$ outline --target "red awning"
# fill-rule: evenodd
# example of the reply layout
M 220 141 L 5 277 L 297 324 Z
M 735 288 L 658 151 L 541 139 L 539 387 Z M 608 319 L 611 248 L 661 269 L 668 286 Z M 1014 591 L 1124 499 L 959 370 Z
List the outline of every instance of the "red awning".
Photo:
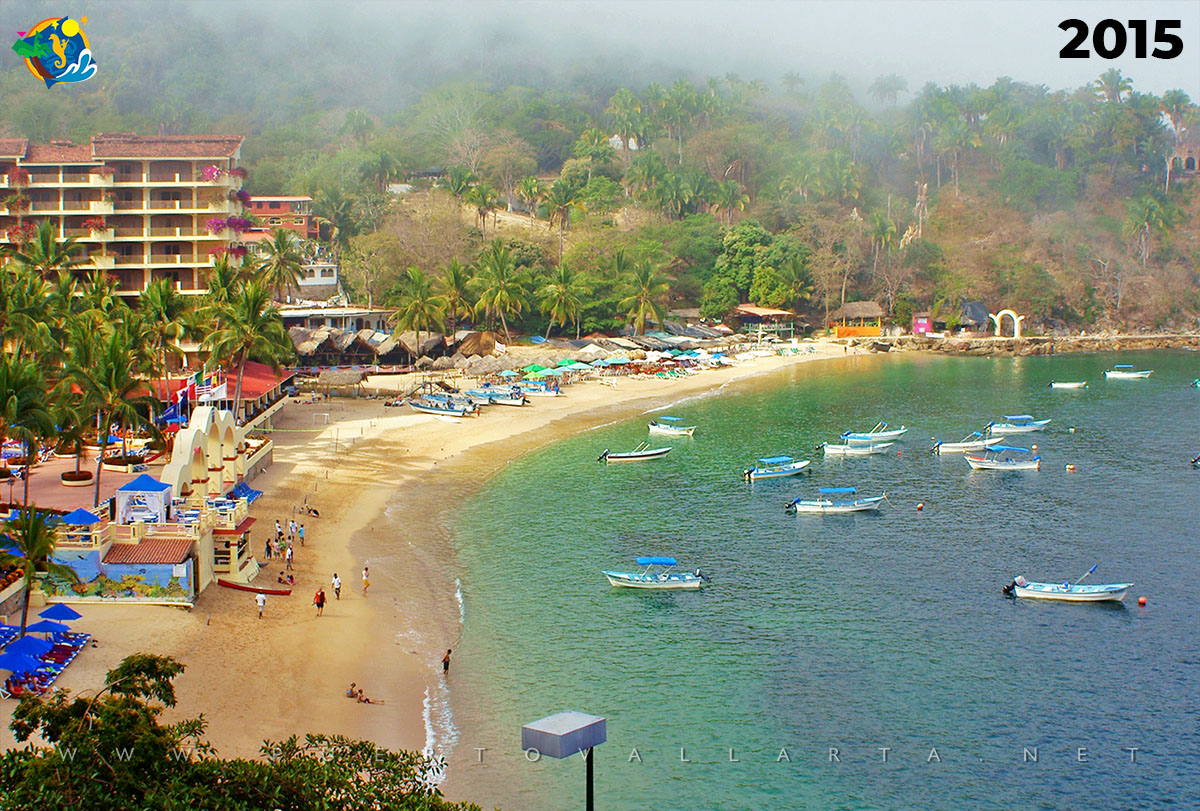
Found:
M 218 527 L 213 530 L 215 535 L 239 535 L 247 531 L 257 520 L 253 517 L 247 517 L 234 528 L 224 528 Z

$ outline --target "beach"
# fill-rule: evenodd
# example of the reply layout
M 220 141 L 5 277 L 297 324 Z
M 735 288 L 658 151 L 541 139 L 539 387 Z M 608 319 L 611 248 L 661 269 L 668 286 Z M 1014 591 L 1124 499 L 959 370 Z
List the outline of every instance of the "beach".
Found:
M 164 715 L 168 720 L 205 715 L 209 739 L 224 757 L 256 757 L 264 741 L 312 732 L 369 739 L 384 747 L 420 750 L 430 744 L 440 751 L 451 741 L 434 737 L 428 705 L 438 694 L 441 654 L 459 638 L 460 610 L 456 595 L 454 552 L 442 525 L 442 515 L 511 459 L 569 435 L 686 398 L 714 393 L 739 380 L 774 372 L 799 363 L 846 356 L 843 346 L 819 341 L 811 354 L 761 357 L 680 379 L 619 377 L 614 388 L 594 380 L 568 385 L 559 398 L 537 398 L 523 409 L 492 405 L 482 416 L 452 424 L 402 408 L 384 408 L 382 399 L 335 398 L 314 403 L 289 402 L 275 419 L 275 461 L 253 484 L 265 494 L 251 506 L 253 551 L 258 555 L 275 524 L 293 518 L 306 526 L 306 546 L 296 548 L 293 594 L 268 597 L 263 619 L 258 618 L 253 594 L 212 586 L 203 593 L 191 611 L 167 607 L 84 605 L 76 627 L 97 639 L 59 678 L 58 686 L 76 692 L 92 692 L 102 684 L 104 673 L 131 652 L 145 652 L 174 657 L 187 667 L 176 683 L 178 703 Z M 403 391 L 415 384 L 412 376 L 376 376 L 366 382 L 368 389 Z M 0 704 L 0 746 L 14 745 L 8 725 L 16 702 Z M 274 586 L 283 562 L 265 561 L 256 584 Z M 343 693 L 353 681 L 381 706 L 348 702 Z M 320 586 L 329 600 L 322 616 L 317 618 L 312 596 Z M 371 566 L 371 587 L 364 597 L 360 575 L 365 564 Z M 336 571 L 343 581 L 341 599 L 336 600 L 329 580 Z M 320 518 L 297 513 L 306 502 L 319 510 Z M 388 504 L 399 504 L 402 515 L 387 514 Z M 471 798 L 488 806 L 487 797 Z

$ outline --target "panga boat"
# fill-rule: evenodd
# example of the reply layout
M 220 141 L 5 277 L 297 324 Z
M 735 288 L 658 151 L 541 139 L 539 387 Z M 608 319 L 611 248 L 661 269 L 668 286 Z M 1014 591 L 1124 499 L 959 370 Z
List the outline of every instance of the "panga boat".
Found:
M 822 443 L 826 455 L 859 456 L 882 454 L 895 443 L 887 442 L 876 443 L 872 442 L 863 444 L 856 444 L 832 445 L 828 443 Z
M 990 435 L 999 435 L 1043 431 L 1052 419 L 1035 420 L 1031 415 L 1004 415 L 1003 419 L 1007 421 L 1002 423 L 989 422 L 985 429 Z
M 994 445 L 985 449 L 982 456 L 968 454 L 964 457 L 973 470 L 1012 470 L 1016 471 L 1040 469 L 1040 456 L 1029 458 L 1015 457 L 1008 454 L 1028 454 L 1031 450 L 1005 445 Z
M 1081 389 L 1087 387 L 1087 381 L 1051 381 L 1049 387 L 1053 389 Z
M 477 406 L 469 406 L 421 398 L 423 399 L 410 399 L 407 404 L 416 412 L 442 416 L 461 417 L 478 414 L 479 410 Z
M 287 596 L 291 594 L 292 588 L 279 588 L 260 586 L 217 578 L 218 585 L 228 588 L 267 595 Z
M 685 426 L 677 424 L 682 421 L 682 418 L 671 416 L 664 416 L 649 422 L 649 432 L 653 433 L 680 436 L 692 436 L 697 426 Z
M 781 456 L 762 457 L 756 460 L 757 465 L 743 472 L 743 477 L 751 481 L 762 479 L 785 477 L 795 475 L 807 469 L 811 464 L 810 460 L 802 460 L 798 461 L 789 456 Z
M 612 453 L 607 449 L 599 456 L 597 461 L 614 462 L 622 462 L 637 461 L 662 457 L 673 449 L 669 447 L 649 449 L 649 443 L 641 443 L 632 452 Z
M 642 572 L 627 572 L 607 571 L 603 572 L 612 586 L 646 589 L 697 589 L 710 580 L 697 569 L 695 573 L 669 571 L 678 564 L 676 559 L 671 557 L 637 557 L 636 561 L 637 565 L 646 567 Z
M 1122 583 L 1079 585 L 1078 580 L 1074 585 L 1068 582 L 1058 583 L 1044 583 L 1027 581 L 1023 576 L 1017 576 L 1012 583 L 1004 587 L 1003 591 L 1006 595 L 1019 597 L 1077 602 L 1123 601 L 1126 593 L 1134 584 L 1130 583 Z M 1088 574 L 1096 568 L 1094 565 Z
M 880 421 L 869 432 L 844 432 L 840 437 L 848 443 L 876 442 L 897 439 L 907 432 L 907 428 L 903 426 L 897 429 L 888 429 L 886 422 Z
M 527 398 L 516 386 L 508 388 L 494 387 L 483 387 L 469 390 L 465 392 L 471 397 L 498 405 L 522 406 L 527 403 Z
M 796 498 L 785 506 L 786 510 L 799 513 L 845 513 L 878 509 L 882 501 L 886 498 L 886 494 L 878 497 L 870 497 L 847 499 L 834 499 L 828 498 L 810 499 Z M 856 494 L 856 487 L 840 487 L 838 488 L 819 488 L 818 492 L 825 497 L 838 494 Z
M 935 441 L 933 451 L 939 454 L 974 452 L 982 451 L 991 446 L 998 444 L 1003 441 L 1001 437 L 985 438 L 982 433 L 975 431 L 968 435 L 958 442 L 952 442 Z
M 1106 379 L 1143 379 L 1148 378 L 1152 374 L 1153 370 L 1134 370 L 1131 364 L 1116 364 L 1113 369 L 1104 372 Z

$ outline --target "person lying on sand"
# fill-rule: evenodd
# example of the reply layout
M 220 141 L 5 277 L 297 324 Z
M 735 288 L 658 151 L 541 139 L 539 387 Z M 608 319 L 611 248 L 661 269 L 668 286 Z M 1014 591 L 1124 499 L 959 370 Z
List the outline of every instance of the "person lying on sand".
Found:
M 359 703 L 376 704 L 383 704 L 386 702 L 379 700 L 373 700 L 365 696 L 364 691 L 360 688 L 357 693 L 357 700 Z

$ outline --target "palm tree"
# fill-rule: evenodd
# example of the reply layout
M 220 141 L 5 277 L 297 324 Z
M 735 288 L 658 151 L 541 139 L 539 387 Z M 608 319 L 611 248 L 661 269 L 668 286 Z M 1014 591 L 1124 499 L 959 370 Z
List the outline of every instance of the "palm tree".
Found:
M 90 272 L 79 288 L 80 296 L 79 305 L 81 317 L 91 321 L 97 327 L 114 323 L 118 320 L 117 315 L 128 308 L 117 294 L 117 285 L 114 279 L 100 269 Z
M 1137 254 L 1140 259 L 1143 271 L 1145 271 L 1146 262 L 1151 249 L 1151 240 L 1154 233 L 1166 234 L 1168 230 L 1167 216 L 1161 204 L 1153 197 L 1145 196 L 1128 203 L 1127 214 L 1122 233 L 1124 237 L 1136 244 Z
M 50 337 L 47 325 L 47 305 L 49 301 L 47 286 L 42 277 L 16 262 L 9 262 L 0 266 L 0 346 L 18 356 L 24 355 L 27 350 L 37 352 L 50 345 Z
M 642 103 L 634 93 L 626 88 L 620 88 L 610 98 L 604 113 L 610 116 L 615 132 L 622 142 L 624 156 L 628 159 L 631 140 L 635 139 L 644 128 L 644 120 Z M 638 147 L 644 146 L 639 142 Z
M 399 163 L 386 151 L 381 151 L 363 165 L 360 170 L 363 177 L 373 181 L 378 185 L 380 192 L 387 192 L 390 182 L 401 175 L 401 169 Z
M 636 334 L 643 335 L 647 317 L 651 315 L 660 323 L 666 317 L 662 301 L 669 289 L 668 279 L 660 273 L 657 267 L 646 260 L 635 264 L 629 275 L 623 280 L 622 289 L 624 296 L 618 304 L 636 325 Z
M 50 522 L 50 514 L 25 508 L 3 524 L 3 530 L 20 553 L 15 555 L 0 550 L 0 566 L 15 566 L 22 569 L 25 589 L 22 606 L 21 627 L 21 637 L 26 631 L 32 590 L 38 573 L 44 573 L 63 578 L 73 583 L 79 582 L 78 575 L 69 567 L 55 562 L 52 558 L 57 540 L 57 535 Z
M 529 211 L 530 227 L 530 233 L 532 234 L 534 220 L 538 205 L 543 197 L 544 191 L 537 177 L 532 175 L 522 179 L 517 185 L 516 190 L 518 195 Z
M 1165 91 L 1160 101 L 1160 111 L 1168 117 L 1176 146 L 1178 146 L 1186 129 L 1185 125 L 1196 113 L 1196 106 L 1192 104 L 1187 92 L 1177 89 Z
M 269 291 L 257 281 L 250 281 L 237 291 L 232 301 L 215 309 L 216 330 L 208 335 L 202 345 L 210 349 L 212 356 L 222 363 L 235 363 L 238 369 L 233 399 L 236 418 L 240 409 L 243 379 L 246 362 L 253 359 L 270 364 L 273 368 L 278 369 L 281 361 L 292 354 L 292 346 L 278 309 L 273 303 Z
M 1128 77 L 1124 77 L 1119 68 L 1110 68 L 1103 73 L 1092 84 L 1098 97 L 1106 101 L 1122 102 L 1122 95 L 1132 90 L 1132 83 Z
M 39 224 L 33 239 L 19 250 L 13 250 L 9 253 L 14 260 L 47 279 L 54 277 L 59 270 L 69 270 L 86 263 L 87 259 L 78 257 L 83 248 L 73 236 L 61 241 L 57 239 L 55 225 L 51 220 L 45 219 Z
M 445 184 L 452 194 L 460 199 L 464 197 L 477 178 L 476 174 L 463 165 L 455 165 L 448 168 L 445 177 Z
M 47 388 L 45 376 L 36 360 L 12 357 L 6 353 L 0 353 L 0 446 L 10 437 L 20 440 L 25 447 L 24 502 L 28 506 L 28 488 L 32 470 L 37 458 L 37 444 L 39 439 L 49 434 L 53 427 L 51 416 L 46 406 Z
M 877 77 L 868 90 L 869 94 L 882 104 L 885 101 L 894 106 L 897 102 L 898 94 L 907 90 L 907 80 L 893 72 L 892 74 Z
M 375 135 L 375 122 L 365 113 L 357 109 L 347 111 L 342 132 L 349 135 L 362 147 Z
M 777 269 L 781 281 L 794 307 L 798 308 L 799 302 L 810 299 L 814 289 L 808 269 L 807 257 L 793 254 L 781 263 Z
M 789 95 L 795 95 L 804 83 L 804 79 L 794 70 L 789 70 L 782 75 L 781 84 L 785 91 Z
M 144 391 L 145 383 L 137 369 L 134 347 L 129 346 L 128 334 L 121 330 L 114 330 L 101 338 L 85 367 L 73 362 L 69 368 L 70 377 L 82 388 L 84 397 L 97 409 L 100 450 L 97 463 L 93 506 L 99 506 L 100 482 L 110 429 L 114 421 L 119 421 L 127 436 L 129 427 L 150 424 L 159 403 L 156 397 L 138 393 Z M 145 416 L 140 409 L 145 409 Z
M 168 279 L 159 279 L 148 285 L 139 298 L 139 310 L 146 323 L 151 326 L 151 348 L 155 351 L 158 373 L 166 377 L 168 353 L 183 355 L 177 344 L 192 328 L 193 322 L 190 298 L 179 292 Z
M 446 307 L 446 301 L 442 296 L 435 294 L 433 283 L 429 276 L 415 266 L 411 266 L 406 269 L 399 286 L 400 306 L 390 317 L 399 329 L 413 329 L 416 333 L 416 341 L 415 354 L 420 355 L 422 328 L 443 324 Z
M 437 287 L 446 304 L 446 313 L 451 321 L 451 331 L 457 331 L 459 313 L 470 316 L 473 310 L 470 301 L 470 289 L 473 269 L 463 265 L 455 258 L 443 268 Z
M 499 315 L 507 342 L 512 343 L 506 320 L 507 314 L 520 314 L 526 305 L 526 287 L 511 254 L 500 239 L 496 239 L 481 253 L 477 262 L 478 274 L 475 281 L 479 286 L 478 304 L 491 313 Z
M 358 227 L 354 213 L 356 202 L 355 196 L 347 193 L 338 185 L 327 189 L 320 189 L 314 196 L 313 208 L 314 220 L 320 229 L 324 228 L 324 233 L 336 256 L 348 245 L 349 239 L 357 233 Z
M 734 180 L 728 180 L 718 184 L 712 204 L 712 209 L 723 214 L 727 224 L 732 225 L 734 211 L 743 211 L 749 203 L 749 198 L 739 183 Z
M 877 273 L 880 249 L 888 249 L 893 245 L 896 234 L 896 224 L 890 219 L 876 211 L 872 216 L 870 238 L 874 254 L 873 267 L 873 273 Z
M 294 232 L 284 228 L 276 228 L 263 244 L 263 255 L 257 269 L 257 280 L 267 288 L 275 291 L 277 298 L 290 288 L 299 288 L 305 256 L 299 239 Z
M 564 234 L 569 224 L 572 211 L 584 211 L 585 207 L 577 188 L 560 179 L 553 184 L 543 197 L 548 209 L 549 221 L 552 227 L 557 222 L 559 230 L 559 262 L 561 263 L 563 252 Z
M 227 255 L 221 255 L 214 259 L 212 269 L 208 275 L 205 303 L 207 307 L 218 307 L 231 303 L 238 295 L 241 287 L 245 281 L 242 268 L 231 263 Z
M 475 209 L 476 216 L 480 224 L 481 233 L 486 234 L 486 219 L 489 214 L 499 208 L 499 195 L 495 188 L 485 181 L 469 189 L 463 199 Z
M 564 263 L 557 266 L 552 272 L 551 279 L 537 291 L 537 296 L 544 313 L 550 316 L 550 321 L 545 335 L 547 339 L 557 319 L 564 327 L 569 320 L 573 320 L 577 327 L 577 338 L 579 331 L 579 319 L 584 297 L 590 291 L 581 276 Z
M 573 155 L 578 158 L 585 158 L 589 161 L 587 179 L 591 181 L 594 167 L 608 164 L 615 156 L 615 151 L 609 142 L 609 136 L 601 130 L 596 128 L 589 128 L 581 133 L 573 147 Z

